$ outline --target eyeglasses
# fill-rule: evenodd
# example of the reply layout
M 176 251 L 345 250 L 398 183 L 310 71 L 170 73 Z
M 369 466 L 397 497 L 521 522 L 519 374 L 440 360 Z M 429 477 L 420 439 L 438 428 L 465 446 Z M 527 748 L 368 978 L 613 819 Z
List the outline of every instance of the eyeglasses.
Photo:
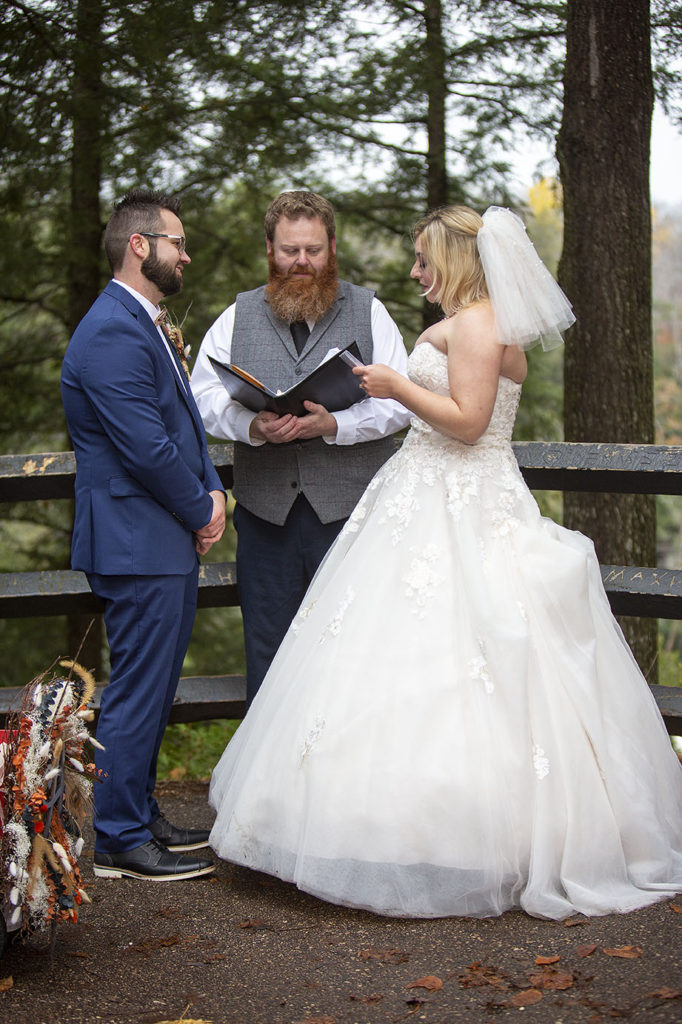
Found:
M 168 234 L 152 232 L 138 232 L 138 234 L 148 237 L 163 237 L 171 240 L 175 240 L 176 247 L 179 254 L 185 253 L 186 237 L 172 234 Z

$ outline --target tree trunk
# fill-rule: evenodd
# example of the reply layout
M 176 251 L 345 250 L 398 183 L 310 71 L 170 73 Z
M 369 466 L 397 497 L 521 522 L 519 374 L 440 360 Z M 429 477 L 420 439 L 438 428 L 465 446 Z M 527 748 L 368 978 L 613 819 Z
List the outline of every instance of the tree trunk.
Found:
M 649 0 L 568 0 L 563 119 L 557 145 L 564 199 L 564 246 L 558 276 L 573 305 L 578 320 L 567 336 L 565 356 L 565 438 L 569 441 L 651 443 L 654 439 L 651 303 L 651 228 L 649 182 L 649 152 L 653 101 Z M 592 537 L 601 563 L 656 565 L 655 499 L 651 496 L 573 494 L 565 495 L 565 524 Z M 656 674 L 657 622 L 631 619 L 622 623 L 641 668 L 654 683 Z
M 446 98 L 447 92 L 446 73 L 446 60 L 442 28 L 442 13 L 441 0 L 425 0 L 423 10 L 426 32 L 424 69 L 427 93 L 427 134 L 428 140 L 427 163 L 427 205 L 429 209 L 444 205 L 448 202 L 448 186 L 446 164 Z
M 433 209 L 447 204 L 449 200 L 447 170 L 446 102 L 447 92 L 445 48 L 442 29 L 442 0 L 423 0 L 423 15 L 426 33 L 425 40 L 425 58 L 423 63 L 427 97 L 427 209 Z M 424 330 L 443 316 L 438 307 L 425 300 L 423 305 L 422 324 Z
M 70 222 L 68 258 L 68 306 L 69 328 L 71 334 L 97 297 L 100 289 L 100 250 L 101 240 L 100 201 L 102 137 L 101 27 L 103 18 L 101 0 L 79 0 L 76 18 L 76 36 L 74 42 L 71 85 L 73 138 L 71 165 Z M 67 642 L 69 656 L 75 656 L 80 651 L 79 660 L 101 680 L 103 633 L 102 618 L 74 614 L 67 618 Z

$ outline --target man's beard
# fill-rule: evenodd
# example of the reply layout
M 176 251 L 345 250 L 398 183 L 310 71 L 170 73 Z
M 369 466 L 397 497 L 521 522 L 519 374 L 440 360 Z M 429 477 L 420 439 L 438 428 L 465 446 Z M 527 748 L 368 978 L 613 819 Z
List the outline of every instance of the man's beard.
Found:
M 182 277 L 177 272 L 177 263 L 169 264 L 159 259 L 155 251 L 153 255 L 150 248 L 150 254 L 145 258 L 140 267 L 141 273 L 153 284 L 159 289 L 163 296 L 170 296 L 182 291 Z
M 288 324 L 298 321 L 318 322 L 331 307 L 336 298 L 338 290 L 338 268 L 335 254 L 330 251 L 326 266 L 320 271 L 309 271 L 307 277 L 294 276 L 294 271 L 282 272 L 277 267 L 272 254 L 268 255 L 269 274 L 266 289 L 266 296 L 275 314 Z

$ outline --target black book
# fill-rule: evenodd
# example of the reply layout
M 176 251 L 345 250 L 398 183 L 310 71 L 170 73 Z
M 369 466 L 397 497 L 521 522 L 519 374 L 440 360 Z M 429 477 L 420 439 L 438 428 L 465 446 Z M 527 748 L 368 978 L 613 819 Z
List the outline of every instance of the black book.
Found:
M 289 413 L 299 416 L 307 413 L 303 403 L 307 400 L 322 405 L 330 412 L 342 410 L 367 397 L 359 384 L 359 378 L 351 372 L 353 366 L 362 365 L 359 349 L 354 341 L 322 362 L 305 377 L 287 390 L 275 393 L 246 371 L 232 364 L 226 364 L 209 355 L 209 359 L 216 373 L 233 400 L 256 412 L 267 410 L 283 415 Z

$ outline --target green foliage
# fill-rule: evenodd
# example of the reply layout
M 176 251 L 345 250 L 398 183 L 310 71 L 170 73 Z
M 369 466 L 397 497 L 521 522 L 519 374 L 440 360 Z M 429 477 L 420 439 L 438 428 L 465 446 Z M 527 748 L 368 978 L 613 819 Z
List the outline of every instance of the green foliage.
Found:
M 179 724 L 169 726 L 166 731 L 158 760 L 158 780 L 196 780 L 207 781 L 224 750 L 239 724 L 237 720 L 220 720 L 203 723 Z
M 71 652 L 65 651 L 66 619 L 62 616 L 25 619 L 0 619 L 0 687 L 23 687 L 32 680 L 41 675 L 61 656 L 72 656 Z
M 675 687 L 682 687 L 682 653 L 679 646 L 671 646 L 676 643 L 680 631 L 677 622 L 666 625 L 659 635 L 659 669 L 658 678 L 660 685 Z
M 269 200 L 285 187 L 312 187 L 329 196 L 338 211 L 340 268 L 345 278 L 374 287 L 400 326 L 409 349 L 422 328 L 422 302 L 408 272 L 412 261 L 409 228 L 424 211 L 431 163 L 434 101 L 445 104 L 447 201 L 519 205 L 508 189 L 508 155 L 525 137 L 552 134 L 559 114 L 565 3 L 479 0 L 450 4 L 421 0 L 321 0 L 313 6 L 301 0 L 202 0 L 188 5 L 184 0 L 27 0 L 5 4 L 0 62 L 0 194 L 7 242 L 0 251 L 0 346 L 5 371 L 0 379 L 0 452 L 33 452 L 68 448 L 57 383 L 77 286 L 74 268 L 76 216 L 74 127 L 85 110 L 104 221 L 112 200 L 137 184 L 180 192 L 184 199 L 183 218 L 191 260 L 183 293 L 171 301 L 195 357 L 205 330 L 240 291 L 260 284 L 265 276 L 262 217 Z M 68 501 L 4 507 L 0 524 L 0 565 L 8 570 L 67 566 L 71 510 Z M 532 355 L 516 432 L 517 439 L 561 437 L 561 355 Z M 189 673 L 244 671 L 238 609 L 200 610 L 185 669 Z M 56 642 L 64 620 L 0 624 L 11 678 L 35 675 L 63 644 Z M 671 55 L 680 51 L 675 19 L 681 5 L 654 0 L 655 43 L 662 94 L 668 105 L 675 100 L 676 72 L 666 65 L 664 39 Z M 534 236 L 541 252 L 556 244 L 556 226 L 535 216 Z M 231 561 L 235 538 L 229 534 L 211 557 Z M 92 254 L 102 283 L 109 272 L 100 250 Z M 435 61 L 444 60 L 442 81 L 428 74 Z M 97 75 L 85 75 L 96 53 Z M 433 31 L 436 13 L 443 31 Z

